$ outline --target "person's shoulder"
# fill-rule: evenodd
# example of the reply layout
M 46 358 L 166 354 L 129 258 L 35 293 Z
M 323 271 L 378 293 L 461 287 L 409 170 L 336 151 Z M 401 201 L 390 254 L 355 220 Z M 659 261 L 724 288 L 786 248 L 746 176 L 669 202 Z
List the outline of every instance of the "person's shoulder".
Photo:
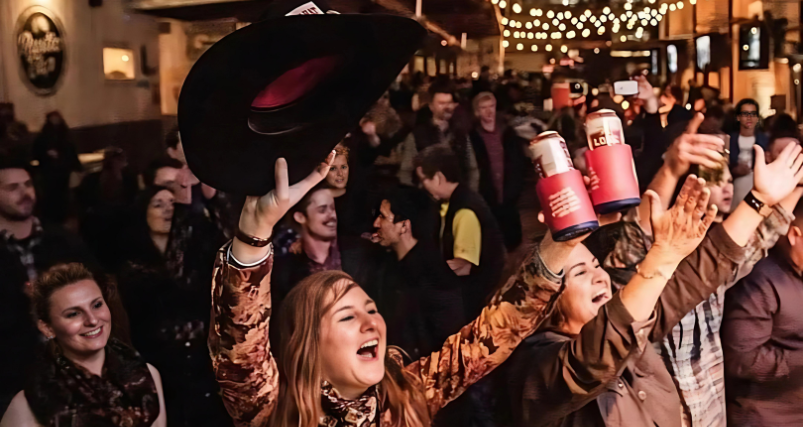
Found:
M 37 427 L 41 426 L 37 422 L 25 396 L 24 391 L 20 391 L 12 400 L 4 415 L 0 421 L 0 427 Z

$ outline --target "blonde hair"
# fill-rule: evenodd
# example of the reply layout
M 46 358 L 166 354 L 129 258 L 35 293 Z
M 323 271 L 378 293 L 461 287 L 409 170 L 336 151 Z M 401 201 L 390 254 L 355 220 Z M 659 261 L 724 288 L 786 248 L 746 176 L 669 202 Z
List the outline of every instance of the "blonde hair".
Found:
M 326 271 L 317 273 L 303 280 L 293 288 L 284 301 L 277 320 L 280 330 L 280 342 L 277 359 L 280 376 L 280 390 L 276 408 L 272 415 L 270 425 L 276 427 L 317 427 L 324 413 L 321 404 L 321 386 L 323 378 L 321 370 L 321 348 L 320 343 L 321 319 L 348 291 L 358 286 L 349 274 L 339 271 Z M 423 392 L 415 379 L 409 376 L 399 364 L 386 355 L 385 362 L 385 375 L 379 386 L 379 406 L 383 412 L 390 411 L 390 427 L 429 427 L 430 417 Z M 348 286 L 336 286 L 344 281 L 348 282 Z
M 477 113 L 480 103 L 487 100 L 492 100 L 496 101 L 495 95 L 492 92 L 486 91 L 485 92 L 481 92 L 475 96 L 472 102 L 472 107 L 475 114 Z

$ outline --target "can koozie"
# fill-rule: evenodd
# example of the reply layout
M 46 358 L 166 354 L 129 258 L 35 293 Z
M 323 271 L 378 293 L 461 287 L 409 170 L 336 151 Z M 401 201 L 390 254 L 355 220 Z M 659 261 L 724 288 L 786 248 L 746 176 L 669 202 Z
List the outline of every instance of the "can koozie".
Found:
M 535 186 L 543 212 L 546 224 L 550 228 L 554 241 L 566 241 L 590 232 L 598 228 L 599 224 L 594 209 L 583 181 L 582 175 L 577 169 L 540 179 Z
M 634 166 L 631 147 L 625 144 L 618 144 L 599 147 L 585 152 L 586 165 L 591 182 L 590 193 L 594 208 L 598 214 L 605 214 L 620 211 L 640 204 L 640 192 Z

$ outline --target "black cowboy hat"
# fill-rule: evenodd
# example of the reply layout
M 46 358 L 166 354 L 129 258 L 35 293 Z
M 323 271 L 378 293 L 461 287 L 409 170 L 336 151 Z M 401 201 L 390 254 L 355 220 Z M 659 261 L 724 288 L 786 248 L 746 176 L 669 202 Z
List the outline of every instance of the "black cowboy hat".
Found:
M 406 65 L 426 36 L 426 30 L 414 20 L 398 16 L 373 14 L 336 14 L 320 1 L 273 1 L 266 20 L 247 26 L 225 37 L 209 48 L 194 65 L 184 83 L 178 103 L 178 120 L 181 139 L 189 167 L 201 181 L 217 189 L 238 194 L 263 195 L 274 187 L 274 163 L 279 156 L 288 159 L 290 183 L 301 180 L 319 165 L 338 142 L 358 125 L 360 120 Z

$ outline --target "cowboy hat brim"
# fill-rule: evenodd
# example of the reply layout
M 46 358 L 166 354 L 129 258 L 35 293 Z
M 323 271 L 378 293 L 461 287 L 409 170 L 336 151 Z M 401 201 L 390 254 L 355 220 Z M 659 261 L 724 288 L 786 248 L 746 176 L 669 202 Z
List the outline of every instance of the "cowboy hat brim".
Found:
M 426 30 L 414 20 L 391 15 L 326 14 L 280 17 L 249 25 L 225 37 L 209 48 L 198 60 L 186 78 L 179 98 L 178 121 L 181 138 L 189 167 L 202 182 L 223 191 L 237 194 L 264 195 L 274 187 L 274 163 L 280 156 L 287 159 L 291 184 L 303 179 L 323 161 L 330 150 L 358 125 L 360 120 L 398 75 L 418 48 L 426 35 Z M 312 59 L 333 56 L 340 61 L 337 71 L 301 98 L 274 111 L 255 112 L 251 105 L 257 95 L 283 73 Z M 260 118 L 269 124 L 288 123 L 286 132 L 260 133 Z

